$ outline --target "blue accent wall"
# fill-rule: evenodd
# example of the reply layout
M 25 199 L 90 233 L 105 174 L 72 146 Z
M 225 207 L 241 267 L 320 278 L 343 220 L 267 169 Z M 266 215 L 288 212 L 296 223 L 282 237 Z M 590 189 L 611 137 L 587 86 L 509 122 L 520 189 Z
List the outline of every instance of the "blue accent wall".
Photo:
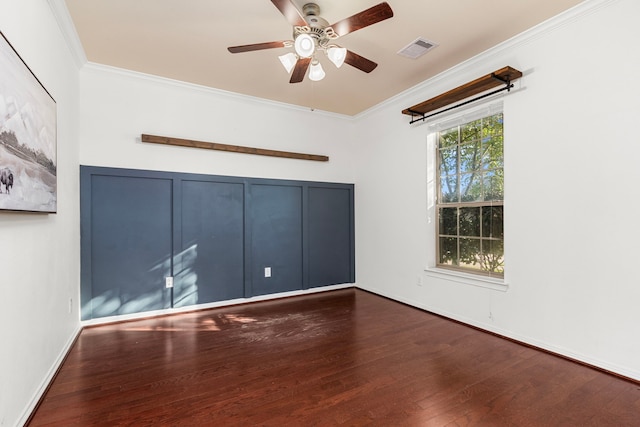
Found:
M 174 306 L 179 307 L 217 301 L 244 297 L 244 184 L 212 180 L 194 180 L 180 179 L 181 195 L 177 209 L 182 213 L 177 235 L 174 272 L 175 277 L 174 294 Z
M 251 186 L 251 194 L 249 214 L 251 222 L 252 282 L 252 295 L 261 295 L 302 289 L 303 283 L 302 247 L 303 243 L 302 224 L 302 193 L 303 187 L 299 185 L 270 185 L 255 183 Z M 271 270 L 271 277 L 265 277 L 265 270 L 268 266 Z
M 355 282 L 354 215 L 354 185 L 350 184 L 248 178 L 81 166 L 81 285 L 82 319 L 88 319 L 229 300 L 337 284 Z M 174 289 L 165 288 L 166 276 L 174 276 Z M 271 277 L 265 277 L 265 268 L 271 268 Z
M 324 286 L 328 283 L 338 283 L 349 277 L 353 283 L 355 279 L 355 271 L 354 246 L 351 234 L 345 230 L 353 230 L 354 225 L 353 221 L 354 215 L 352 198 L 353 194 L 352 188 L 343 188 L 332 186 L 322 186 L 318 184 L 309 186 L 308 193 L 307 219 L 310 225 L 307 236 L 308 252 L 308 287 Z

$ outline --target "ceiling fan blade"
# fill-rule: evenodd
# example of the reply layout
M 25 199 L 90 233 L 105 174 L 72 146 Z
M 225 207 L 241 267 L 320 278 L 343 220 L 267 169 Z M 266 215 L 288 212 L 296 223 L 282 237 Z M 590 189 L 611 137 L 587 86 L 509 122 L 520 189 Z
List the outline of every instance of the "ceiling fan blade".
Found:
M 285 17 L 289 23 L 293 26 L 306 26 L 307 24 L 304 18 L 296 7 L 291 0 L 271 0 L 272 2 Z
M 292 77 L 291 75 L 290 83 L 298 83 L 303 81 L 305 75 L 311 61 L 311 58 L 301 58 L 297 61 L 292 73 Z
M 387 1 L 379 4 L 338 22 L 330 26 L 338 36 L 343 36 L 347 34 L 358 30 L 387 19 L 393 17 L 393 12 Z
M 267 49 L 276 48 L 280 48 L 285 47 L 285 41 L 272 41 L 274 42 L 269 42 L 253 44 L 228 47 L 229 52 L 233 53 L 237 53 L 253 51 Z
M 347 50 L 347 53 L 345 59 L 345 63 L 357 68 L 366 73 L 370 73 L 372 71 L 376 68 L 378 64 L 351 51 Z

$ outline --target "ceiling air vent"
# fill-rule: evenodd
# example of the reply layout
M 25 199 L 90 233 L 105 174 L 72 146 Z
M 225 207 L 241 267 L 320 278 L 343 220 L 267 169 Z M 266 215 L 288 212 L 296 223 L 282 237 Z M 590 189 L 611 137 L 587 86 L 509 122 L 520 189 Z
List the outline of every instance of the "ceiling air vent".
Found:
M 407 57 L 412 59 L 416 59 L 426 53 L 430 50 L 438 46 L 437 44 L 429 40 L 422 38 L 418 38 L 412 42 L 396 53 L 400 54 L 399 55 Z

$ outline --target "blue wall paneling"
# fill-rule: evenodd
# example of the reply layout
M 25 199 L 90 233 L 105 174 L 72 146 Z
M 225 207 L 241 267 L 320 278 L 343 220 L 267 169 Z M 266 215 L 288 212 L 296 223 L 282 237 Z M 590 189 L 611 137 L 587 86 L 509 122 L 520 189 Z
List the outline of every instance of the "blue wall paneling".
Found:
M 355 282 L 354 261 L 354 245 L 352 233 L 344 232 L 348 230 L 353 230 L 353 220 L 354 216 L 351 189 L 334 186 L 316 186 L 310 185 L 307 192 L 308 201 L 306 211 L 309 224 L 307 239 L 308 247 L 308 287 L 314 287 L 323 286 L 334 283 Z
M 244 184 L 237 183 L 209 181 L 181 180 L 181 201 L 179 210 L 181 211 L 180 232 L 177 236 L 174 273 L 174 306 L 179 307 L 244 297 Z
M 116 176 L 95 174 L 92 178 L 89 188 L 92 194 L 97 196 L 87 200 L 90 216 L 82 218 L 90 222 L 82 224 L 83 234 L 90 236 L 91 251 L 84 260 L 90 262 L 90 281 L 82 284 L 82 317 L 102 317 L 168 308 L 171 304 L 171 290 L 156 285 L 164 282 L 164 277 L 171 275 L 172 241 L 172 181 L 153 174 L 146 176 Z
M 343 283 L 355 283 L 355 263 L 352 184 L 347 184 L 232 177 L 81 166 L 81 294 L 83 319 L 207 303 Z M 174 276 L 174 289 L 165 289 L 165 276 Z M 267 266 L 271 271 L 271 277 L 264 277 Z
M 303 283 L 302 247 L 303 243 L 302 228 L 302 185 L 277 185 L 255 184 L 251 186 L 251 197 L 249 214 L 251 219 L 252 285 L 252 295 L 262 295 L 297 290 L 302 290 Z M 266 267 L 272 271 L 269 278 L 265 273 Z

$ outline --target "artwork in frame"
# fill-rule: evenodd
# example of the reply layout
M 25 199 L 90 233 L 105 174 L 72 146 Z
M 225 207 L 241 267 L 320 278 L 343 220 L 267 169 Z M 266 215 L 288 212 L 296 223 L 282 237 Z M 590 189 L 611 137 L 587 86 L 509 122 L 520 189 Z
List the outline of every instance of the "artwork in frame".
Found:
M 51 213 L 57 212 L 57 121 L 56 102 L 32 72 L 2 33 L 0 31 L 0 210 Z

